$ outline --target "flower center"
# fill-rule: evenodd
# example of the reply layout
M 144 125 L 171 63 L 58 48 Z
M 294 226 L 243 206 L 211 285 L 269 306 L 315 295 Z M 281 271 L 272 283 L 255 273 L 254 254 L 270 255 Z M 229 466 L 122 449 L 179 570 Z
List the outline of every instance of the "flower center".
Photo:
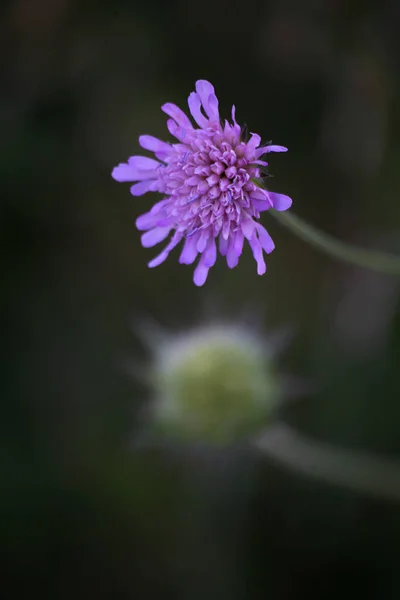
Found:
M 172 197 L 167 216 L 174 216 L 180 224 L 180 229 L 186 229 L 189 236 L 201 229 L 212 227 L 215 234 L 222 229 L 227 232 L 237 225 L 245 212 L 250 216 L 259 216 L 252 208 L 248 193 L 254 189 L 254 185 L 251 181 L 251 177 L 259 177 L 259 168 L 250 165 L 245 155 L 246 143 L 234 138 L 228 141 L 222 133 L 196 131 L 186 135 L 185 144 L 180 144 L 170 163 L 162 169 L 165 170 L 166 193 Z

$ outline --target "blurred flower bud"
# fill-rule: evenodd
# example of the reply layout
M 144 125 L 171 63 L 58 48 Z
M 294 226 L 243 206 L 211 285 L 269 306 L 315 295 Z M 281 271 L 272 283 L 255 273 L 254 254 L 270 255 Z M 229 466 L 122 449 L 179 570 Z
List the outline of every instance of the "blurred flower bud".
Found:
M 227 444 L 247 438 L 265 425 L 280 395 L 279 379 L 267 350 L 260 339 L 243 327 L 221 326 L 207 326 L 168 340 L 158 347 L 152 378 L 157 394 L 154 410 L 155 423 L 164 431 L 184 439 L 215 444 Z

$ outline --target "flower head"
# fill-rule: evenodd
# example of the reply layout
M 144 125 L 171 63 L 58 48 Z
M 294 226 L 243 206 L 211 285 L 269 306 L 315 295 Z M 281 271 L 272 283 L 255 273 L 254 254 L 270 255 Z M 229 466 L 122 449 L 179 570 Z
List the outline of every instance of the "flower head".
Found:
M 153 411 L 155 426 L 167 434 L 182 439 L 197 440 L 214 444 L 226 444 L 247 438 L 262 428 L 268 422 L 281 397 L 282 387 L 271 349 L 262 338 L 245 326 L 216 323 L 197 327 L 191 331 L 168 337 L 162 342 L 157 342 L 154 363 L 150 380 L 156 394 Z
M 261 212 L 273 208 L 279 211 L 287 210 L 293 203 L 288 196 L 264 190 L 257 181 L 268 163 L 260 159 L 268 152 L 285 152 L 285 147 L 273 145 L 260 146 L 261 140 L 259 135 L 252 133 L 248 142 L 243 138 L 242 131 L 235 118 L 235 106 L 232 107 L 232 123 L 221 124 L 218 107 L 218 102 L 213 86 L 205 80 L 198 80 L 196 84 L 196 91 L 189 94 L 188 103 L 191 114 L 197 125 L 197 129 L 184 112 L 174 104 L 169 103 L 162 105 L 162 110 L 170 117 L 167 122 L 168 131 L 179 141 L 172 145 L 147 134 L 139 137 L 141 147 L 154 153 L 157 160 L 135 155 L 113 169 L 112 177 L 119 182 L 135 182 L 130 191 L 136 197 L 151 191 L 160 192 L 164 197 L 148 211 L 136 220 L 137 229 L 143 231 L 142 240 L 143 247 L 151 247 L 171 236 L 169 242 L 160 254 L 149 263 L 149 267 L 155 267 L 164 262 L 171 250 L 183 240 L 183 247 L 179 261 L 184 264 L 192 264 L 201 255 L 194 272 L 194 283 L 200 287 L 207 279 L 209 269 L 215 264 L 217 256 L 217 241 L 220 254 L 226 257 L 228 267 L 234 268 L 238 263 L 246 237 L 257 263 L 257 271 L 260 276 L 266 272 L 263 250 L 268 254 L 274 249 L 274 243 L 266 230 L 258 221 Z

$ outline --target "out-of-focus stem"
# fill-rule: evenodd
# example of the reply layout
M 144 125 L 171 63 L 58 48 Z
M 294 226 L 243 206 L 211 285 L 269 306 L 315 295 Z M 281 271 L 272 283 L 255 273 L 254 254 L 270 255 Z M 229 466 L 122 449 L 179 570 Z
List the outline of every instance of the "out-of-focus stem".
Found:
M 289 211 L 279 212 L 271 209 L 268 213 L 273 215 L 276 220 L 289 229 L 304 241 L 308 243 L 329 255 L 348 263 L 392 275 L 400 276 L 400 257 L 385 252 L 369 250 L 350 244 L 345 243 L 330 235 L 319 230 Z
M 277 423 L 264 432 L 255 442 L 256 447 L 264 453 L 268 458 L 286 468 L 298 473 L 317 480 L 342 487 L 380 499 L 398 502 L 400 498 L 400 460 L 385 458 L 376 455 L 346 450 L 321 442 L 313 440 L 301 434 L 286 424 Z

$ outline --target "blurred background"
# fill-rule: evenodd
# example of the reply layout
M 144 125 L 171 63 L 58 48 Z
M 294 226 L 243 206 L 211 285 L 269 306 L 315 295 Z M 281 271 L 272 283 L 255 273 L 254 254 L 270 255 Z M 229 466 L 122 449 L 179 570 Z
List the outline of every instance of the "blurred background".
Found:
M 158 251 L 142 249 L 134 219 L 148 210 L 156 197 L 132 198 L 128 187 L 111 180 L 112 167 L 139 152 L 138 135 L 145 133 L 169 140 L 160 106 L 169 100 L 186 109 L 186 99 L 198 78 L 213 82 L 224 117 L 235 103 L 238 122 L 290 151 L 270 159 L 270 188 L 293 197 L 293 212 L 341 239 L 366 246 L 400 253 L 399 3 L 395 1 L 293 0 L 243 2 L 170 0 L 10 0 L 0 7 L 1 79 L 0 92 L 2 211 L 1 217 L 3 328 L 0 522 L 1 598 L 48 597 L 54 599 L 86 598 L 263 599 L 336 598 L 345 592 L 370 598 L 399 598 L 400 505 L 309 479 L 272 463 L 268 458 L 231 449 L 199 456 L 172 445 L 135 449 L 142 414 L 151 401 L 151 387 L 126 371 L 127 362 L 136 373 L 153 358 L 137 330 L 150 319 L 172 335 L 211 319 L 254 319 L 261 336 L 282 327 L 293 331 L 293 339 L 278 360 L 281 370 L 312 382 L 313 391 L 288 407 L 282 418 L 307 436 L 345 448 L 395 458 L 400 452 L 400 341 L 399 280 L 335 262 L 304 244 L 265 213 L 261 219 L 277 243 L 265 276 L 259 277 L 248 249 L 232 272 L 220 259 L 202 289 L 192 285 L 192 268 L 181 266 L 173 255 L 159 269 L 149 270 L 146 264 Z

